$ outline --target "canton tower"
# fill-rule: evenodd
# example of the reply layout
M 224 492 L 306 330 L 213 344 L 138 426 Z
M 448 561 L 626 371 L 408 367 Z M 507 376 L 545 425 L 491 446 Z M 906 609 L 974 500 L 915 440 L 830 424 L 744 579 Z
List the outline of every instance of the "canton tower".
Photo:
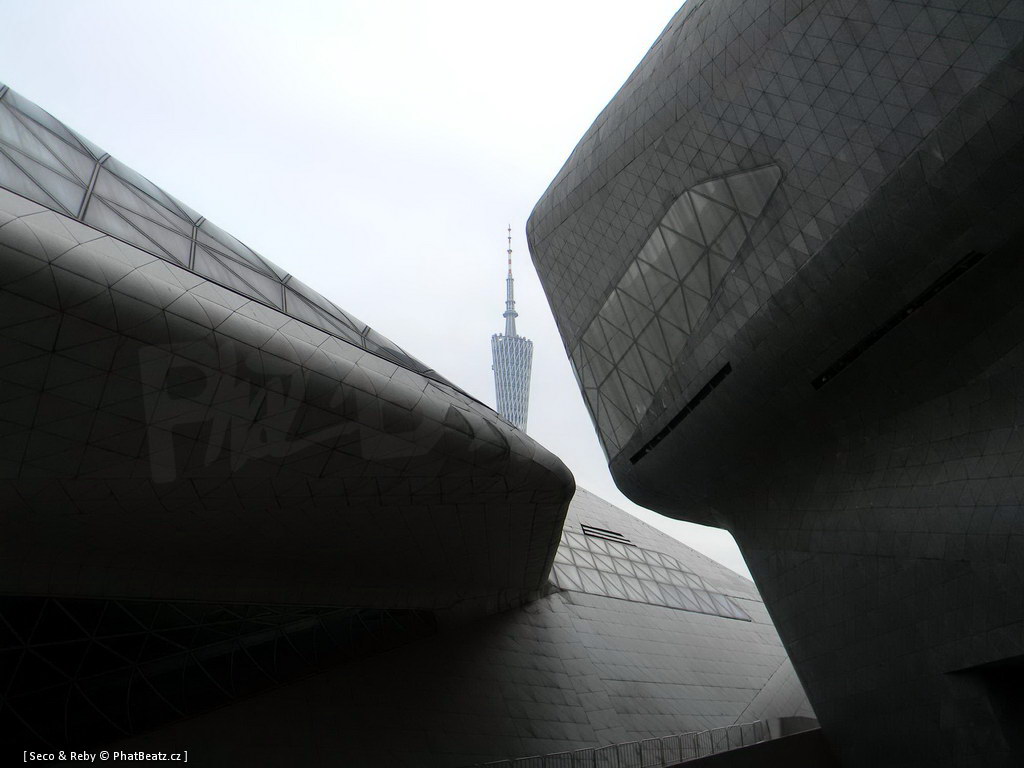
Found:
M 525 430 L 527 424 L 533 345 L 532 341 L 517 334 L 515 320 L 518 315 L 515 309 L 514 286 L 511 264 L 511 226 L 508 230 L 508 269 L 506 281 L 506 308 L 503 314 L 505 321 L 505 333 L 492 335 L 492 369 L 494 373 L 498 413 L 519 429 Z

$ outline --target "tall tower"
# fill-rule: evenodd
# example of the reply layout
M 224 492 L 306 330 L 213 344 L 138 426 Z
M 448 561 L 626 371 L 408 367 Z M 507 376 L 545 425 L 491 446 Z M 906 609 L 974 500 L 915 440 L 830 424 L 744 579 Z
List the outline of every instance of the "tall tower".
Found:
M 527 424 L 533 345 L 532 341 L 516 333 L 515 319 L 518 315 L 515 309 L 514 286 L 511 264 L 511 228 L 509 224 L 508 231 L 508 267 L 506 286 L 505 333 L 492 335 L 492 356 L 498 413 L 518 428 L 525 430 Z

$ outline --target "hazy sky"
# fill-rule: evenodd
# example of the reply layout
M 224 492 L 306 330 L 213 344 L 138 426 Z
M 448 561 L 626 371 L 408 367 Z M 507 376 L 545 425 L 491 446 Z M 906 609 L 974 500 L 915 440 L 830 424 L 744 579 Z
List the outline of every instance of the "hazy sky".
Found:
M 743 574 L 748 573 L 729 533 L 662 518 L 630 503 L 615 489 L 525 247 L 525 222 L 534 204 L 590 124 L 630 73 L 677 9 L 680 0 L 497 2 L 342 0 L 331 2 L 48 0 L 2 0 L 4 23 L 0 29 L 0 80 L 39 105 L 488 404 L 494 405 L 489 339 L 503 327 L 506 226 L 512 224 L 519 332 L 536 342 L 528 432 L 565 461 L 581 484 Z

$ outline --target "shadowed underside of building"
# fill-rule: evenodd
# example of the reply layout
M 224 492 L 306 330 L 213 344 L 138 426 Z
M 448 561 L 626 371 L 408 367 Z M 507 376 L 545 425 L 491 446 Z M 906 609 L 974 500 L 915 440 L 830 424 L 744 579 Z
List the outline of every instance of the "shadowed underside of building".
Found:
M 12 91 L 0 86 L 0 675 L 0 753 L 119 746 L 128 751 L 190 751 L 190 763 L 450 766 L 812 712 L 753 585 L 582 491 L 574 498 L 574 482 L 562 463 L 519 430 L 398 347 Z
M 528 227 L 531 251 L 617 484 L 633 499 L 666 515 L 727 528 L 736 537 L 830 742 L 848 766 L 1018 765 L 1021 758 L 1019 680 L 1024 654 L 1024 421 L 1022 209 L 1024 202 L 1024 5 L 1018 2 L 691 1 L 685 4 L 580 143 L 536 207 Z
M 208 714 L 189 718 L 114 745 L 124 751 L 202 743 L 204 761 L 216 765 L 237 760 L 239 742 L 268 764 L 462 766 L 501 759 L 546 754 L 777 717 L 814 716 L 753 584 L 580 488 L 571 503 L 546 595 L 526 606 L 462 624 L 439 626 L 435 633 L 348 664 L 340 664 Z

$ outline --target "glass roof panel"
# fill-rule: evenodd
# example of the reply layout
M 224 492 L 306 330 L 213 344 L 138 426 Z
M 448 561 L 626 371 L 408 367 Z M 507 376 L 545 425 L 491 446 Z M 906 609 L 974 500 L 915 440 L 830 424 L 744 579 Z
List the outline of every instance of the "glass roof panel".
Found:
M 623 599 L 628 599 L 628 596 L 623 585 L 620 577 L 614 574 L 601 573 L 601 577 L 606 591 L 607 596 Z
M 739 250 L 747 235 L 746 229 L 741 221 L 741 217 L 737 215 L 733 217 L 729 223 L 722 232 L 716 244 L 729 259 L 733 258 L 738 254 Z
M 288 275 L 282 270 L 274 268 L 271 264 L 224 230 L 207 220 L 201 224 L 197 237 L 198 241 L 208 246 L 213 250 L 225 252 L 257 269 L 276 276 L 282 280 Z
M 668 570 L 660 566 L 652 566 L 651 569 L 653 575 L 656 581 L 660 583 L 672 583 L 672 579 Z
M 653 265 L 662 271 L 672 271 L 667 259 L 667 247 L 662 236 L 661 229 L 656 227 L 652 234 L 637 256 L 638 262 L 641 264 Z
M 657 553 L 644 549 L 638 552 L 643 562 L 652 565 L 660 565 L 661 563 Z
M 123 208 L 136 212 L 166 227 L 174 229 L 182 235 L 191 238 L 192 224 L 123 181 L 104 165 L 99 169 L 93 193 Z
M 68 168 L 78 171 L 84 167 L 84 178 L 79 178 L 83 183 L 87 182 L 93 165 L 92 161 L 75 151 L 56 137 L 25 118 L 17 116 L 6 104 L 0 101 L 0 140 L 42 163 L 60 171 L 71 174 Z
M 712 285 L 717 287 L 728 273 L 731 266 L 731 262 L 723 256 L 711 250 L 708 257 L 711 276 Z
M 679 587 L 676 591 L 677 596 L 680 598 L 682 604 L 687 610 L 696 611 L 702 611 L 701 607 L 697 602 L 691 589 Z
M 381 334 L 371 328 L 367 328 L 365 332 L 362 334 L 368 348 L 378 350 L 387 353 L 397 359 L 412 363 L 412 358 L 406 354 L 403 350 Z
M 187 266 L 189 262 L 192 241 L 179 233 L 160 225 L 137 213 L 112 205 L 113 209 L 126 218 L 131 224 L 159 246 L 177 262 Z
M 683 193 L 670 208 L 662 220 L 662 224 L 674 231 L 700 243 L 704 244 L 703 236 L 697 221 L 688 193 Z
M 76 143 L 75 146 L 83 147 L 83 151 L 97 161 L 107 153 L 89 140 L 72 129 L 68 128 L 68 132 L 72 135 Z
M 553 569 L 557 586 L 562 589 L 582 591 L 583 586 L 577 570 L 574 566 L 566 565 L 555 565 Z
M 334 314 L 335 305 L 320 294 L 292 275 L 286 281 L 289 288 L 305 298 L 309 302 L 328 314 Z M 338 319 L 361 335 L 370 328 L 367 324 L 347 313 L 341 312 Z M 383 336 L 378 335 L 381 340 L 386 341 Z
M 683 281 L 684 285 L 702 298 L 709 299 L 711 294 L 710 275 L 707 256 L 702 257 Z M 687 295 L 687 303 L 690 303 L 688 293 Z
M 572 550 L 574 562 L 578 565 L 593 568 L 596 567 L 592 556 L 588 551 L 577 549 Z
M 279 281 L 247 266 L 236 262 L 230 262 L 231 269 L 264 295 L 276 309 L 283 309 L 283 287 Z M 197 244 L 197 250 L 202 249 Z M 217 254 L 212 255 L 219 258 Z
M 11 109 L 4 103 L 0 101 L 0 140 L 17 147 L 22 147 L 24 151 L 31 152 L 41 143 L 15 115 Z
M 705 242 L 710 243 L 717 238 L 732 214 L 731 210 L 719 203 L 698 194 L 692 194 L 692 200 L 705 238 Z
M 734 202 L 724 179 L 722 178 L 717 178 L 695 186 L 692 190 L 721 203 L 729 207 L 734 207 Z
M 142 176 L 110 156 L 16 92 L 6 90 L 0 100 L 0 149 L 0 179 L 4 187 L 64 215 L 77 217 L 88 181 L 92 176 L 97 158 L 104 158 L 104 166 L 99 169 L 93 197 L 87 201 L 84 222 L 156 256 L 188 266 L 190 250 L 195 271 L 246 296 L 284 311 L 282 285 L 289 275 L 210 222 L 204 221 L 192 240 L 195 226 L 203 217 Z M 447 386 L 453 385 L 392 342 L 293 278 L 288 285 L 307 301 L 294 303 L 297 313 L 305 312 L 323 330 Z
M 708 303 L 708 299 L 700 294 L 684 286 L 684 292 L 686 305 L 691 328 L 696 327 L 701 316 Z
M 194 270 L 200 274 L 245 295 L 266 303 L 270 302 L 269 298 L 263 296 L 253 287 L 249 285 L 226 264 L 226 260 L 217 258 L 201 247 L 197 246 L 195 250 L 193 266 Z
M 694 241 L 676 234 L 670 231 L 665 231 L 665 240 L 668 245 L 670 257 L 677 277 L 681 279 L 686 276 L 696 263 L 704 252 L 704 247 Z
M 287 313 L 322 329 L 329 329 L 343 336 L 347 340 L 360 346 L 365 346 L 361 337 L 307 301 L 289 288 L 285 288 L 287 307 Z
M 661 585 L 661 589 L 666 601 L 666 605 L 677 609 L 686 610 L 686 607 L 680 597 L 676 588 L 669 585 Z
M 147 209 L 151 209 L 161 217 L 165 217 L 176 228 L 189 234 L 196 219 L 188 216 L 174 204 L 169 195 L 140 174 L 111 157 L 107 159 L 103 165 L 103 169 L 122 181 L 133 195 L 139 196 Z M 154 213 L 148 213 L 144 210 L 139 211 L 152 217 Z
M 711 592 L 707 593 L 721 613 L 728 615 L 732 614 L 733 610 L 728 599 L 725 596 Z
M 613 558 L 613 570 L 620 575 L 626 575 L 633 576 L 635 573 L 629 561 L 624 559 L 617 558 Z
M 632 548 L 617 542 L 608 542 L 608 546 L 610 553 L 616 556 L 628 559 L 629 553 Z
M 630 599 L 640 602 L 646 602 L 647 598 L 640 584 L 640 581 L 634 577 L 626 576 L 621 576 L 623 587 Z
M 572 533 L 566 533 L 565 536 L 567 538 L 569 546 L 578 549 L 586 549 L 587 547 L 586 538 L 580 534 Z
M 2 99 L 24 115 L 73 145 L 77 144 L 76 138 L 71 131 L 54 117 L 30 101 L 21 96 L 12 90 L 8 90 Z
M 643 352 L 651 353 L 657 357 L 663 364 L 653 366 L 647 354 L 643 356 L 652 383 L 656 388 L 663 382 L 668 369 L 663 363 L 672 357 L 665 338 L 662 325 L 658 322 L 652 322 L 642 333 L 637 341 Z
M 718 612 L 713 602 L 710 598 L 710 594 L 703 590 L 694 590 L 693 593 L 694 598 L 704 611 L 711 613 L 716 613 Z
M 666 249 L 664 262 L 653 266 L 644 262 L 639 262 L 641 271 L 651 297 L 651 306 L 655 309 L 659 308 L 670 293 L 676 280 L 674 273 L 674 268 L 668 258 L 668 253 Z
M 165 197 L 170 203 L 173 211 L 178 212 L 187 220 L 194 223 L 199 222 L 203 217 L 190 207 L 182 202 L 172 195 L 165 193 Z
M 684 570 L 679 561 L 663 553 L 638 547 L 630 547 L 593 537 L 563 532 L 557 553 L 552 577 L 558 586 L 604 596 L 657 605 L 693 612 L 717 615 L 726 618 L 750 620 L 748 616 L 726 596 L 700 588 L 696 589 L 685 585 L 689 583 L 702 584 L 698 576 Z M 567 587 L 561 583 L 559 574 L 571 567 L 581 583 L 577 586 Z M 620 551 L 627 559 L 597 552 L 597 547 Z
M 629 347 L 632 341 L 625 328 L 621 329 L 614 326 L 604 318 L 600 317 L 604 332 L 608 340 L 608 346 L 607 350 L 601 350 L 614 362 L 618 362 Z M 621 304 L 616 302 L 617 306 L 621 308 Z
M 655 582 L 644 579 L 640 579 L 640 584 L 648 600 L 655 604 L 665 604 L 666 600 L 658 586 Z
M 84 221 L 88 224 L 104 232 L 134 245 L 152 254 L 157 254 L 163 258 L 167 256 L 160 248 L 143 236 L 101 198 L 93 195 L 89 202 Z
M 620 299 L 626 317 L 631 334 L 635 338 L 640 335 L 653 317 L 653 312 L 650 308 L 651 301 L 649 295 L 644 302 L 639 302 L 623 292 Z M 636 268 L 637 275 L 639 279 L 639 269 Z
M 358 332 L 363 327 L 360 321 L 342 309 L 335 303 L 325 298 L 324 299 L 328 312 L 337 318 L 344 324 L 350 328 Z
M 595 552 L 599 552 L 603 554 L 608 554 L 608 543 L 604 540 L 591 536 L 586 536 L 586 539 L 588 548 Z
M 738 208 L 750 216 L 756 218 L 760 215 L 769 198 L 781 179 L 781 170 L 778 166 L 772 165 L 750 172 L 735 174 L 725 178 L 732 192 Z
M 668 568 L 679 570 L 684 570 L 680 562 L 670 556 L 663 553 L 657 553 L 658 556 L 662 564 Z
M 682 575 L 687 585 L 697 589 L 704 589 L 704 584 L 696 575 L 688 572 L 682 572 Z
M 653 576 L 648 565 L 640 562 L 634 561 L 633 566 L 638 576 L 645 579 L 649 579 L 653 580 Z
M 598 315 L 614 328 L 623 330 L 627 327 L 625 314 L 621 306 L 619 296 L 617 291 L 612 291 Z M 606 335 L 608 331 L 607 325 L 605 329 Z
M 634 261 L 619 281 L 618 289 L 645 306 L 649 306 L 652 302 L 651 297 L 643 280 L 640 268 L 638 262 Z
M 3 180 L 3 186 L 12 191 L 50 208 L 55 207 L 55 202 L 40 186 L 21 171 L 9 158 L 5 152 L 0 151 L 0 176 Z
M 15 163 L 55 200 L 71 216 L 77 215 L 85 194 L 85 187 L 70 178 L 70 174 L 63 168 L 64 173 L 60 173 L 14 150 L 5 150 L 8 157 Z
M 597 571 L 589 568 L 577 568 L 578 573 L 580 574 L 583 585 L 584 591 L 594 594 L 604 594 L 604 588 L 599 575 Z

